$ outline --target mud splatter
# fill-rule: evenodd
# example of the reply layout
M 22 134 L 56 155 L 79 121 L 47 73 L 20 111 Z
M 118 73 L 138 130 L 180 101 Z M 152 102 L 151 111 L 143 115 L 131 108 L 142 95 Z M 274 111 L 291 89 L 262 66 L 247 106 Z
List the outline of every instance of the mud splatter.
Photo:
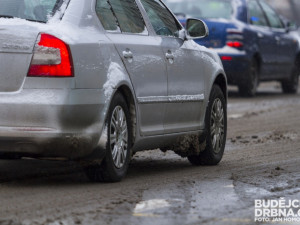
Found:
M 258 134 L 253 135 L 241 136 L 240 135 L 230 139 L 231 143 L 237 144 L 241 143 L 242 144 L 261 144 L 277 142 L 282 141 L 293 141 L 296 139 L 298 139 L 298 133 L 296 132 L 272 131 L 274 132 L 270 132 Z

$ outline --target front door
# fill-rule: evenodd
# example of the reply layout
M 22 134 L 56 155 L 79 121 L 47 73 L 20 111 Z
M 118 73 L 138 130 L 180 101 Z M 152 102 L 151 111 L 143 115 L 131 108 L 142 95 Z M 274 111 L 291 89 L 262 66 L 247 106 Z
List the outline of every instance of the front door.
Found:
M 205 67 L 203 58 L 199 57 L 200 52 L 198 48 L 195 49 L 189 48 L 189 43 L 183 41 L 182 39 L 174 37 L 164 37 L 163 40 L 162 45 L 166 60 L 168 75 L 168 90 L 169 102 L 166 107 L 165 126 L 165 133 L 181 132 L 195 130 L 199 130 L 201 126 L 200 120 L 204 114 L 204 69 Z
M 162 37 L 161 47 L 167 67 L 168 81 L 168 95 L 166 99 L 166 109 L 164 123 L 165 133 L 171 133 L 195 130 L 199 130 L 201 126 L 201 122 L 204 115 L 203 110 L 204 90 L 203 75 L 204 69 L 203 62 L 198 60 L 200 57 L 194 55 L 199 54 L 198 50 L 194 50 L 183 40 L 178 36 L 182 27 L 160 0 L 141 0 L 150 21 L 157 36 Z

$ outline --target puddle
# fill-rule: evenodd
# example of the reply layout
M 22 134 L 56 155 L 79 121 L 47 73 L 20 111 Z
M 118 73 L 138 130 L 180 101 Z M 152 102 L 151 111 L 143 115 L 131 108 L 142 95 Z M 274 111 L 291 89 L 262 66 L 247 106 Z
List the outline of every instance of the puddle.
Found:
M 246 197 L 247 196 L 256 196 L 257 199 L 258 195 L 260 197 L 264 197 L 271 196 L 272 194 L 272 193 L 263 188 L 257 187 L 248 187 L 244 189 Z
M 133 225 L 139 222 L 138 225 L 153 224 L 200 224 L 208 220 L 215 221 L 220 221 L 224 219 L 246 219 L 235 215 L 230 215 L 241 207 L 239 199 L 235 191 L 233 181 L 225 178 L 216 178 L 216 179 L 193 181 L 187 180 L 174 184 L 160 185 L 159 187 L 144 191 L 142 200 L 136 204 L 132 212 L 133 217 L 131 221 Z

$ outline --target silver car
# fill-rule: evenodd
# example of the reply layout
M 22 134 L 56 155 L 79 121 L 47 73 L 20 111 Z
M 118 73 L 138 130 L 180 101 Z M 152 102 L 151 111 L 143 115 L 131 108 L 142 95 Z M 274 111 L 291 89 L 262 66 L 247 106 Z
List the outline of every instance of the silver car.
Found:
M 172 150 L 195 165 L 214 165 L 220 163 L 225 147 L 227 123 L 227 80 L 219 57 L 209 50 L 196 44 L 192 39 L 203 38 L 208 35 L 207 26 L 200 20 L 188 19 L 186 31 L 174 16 L 160 0 L 0 0 L 0 158 L 34 157 L 39 158 L 61 158 L 78 161 L 84 164 L 87 176 L 93 181 L 120 181 L 126 173 L 131 156 L 138 151 L 150 149 Z

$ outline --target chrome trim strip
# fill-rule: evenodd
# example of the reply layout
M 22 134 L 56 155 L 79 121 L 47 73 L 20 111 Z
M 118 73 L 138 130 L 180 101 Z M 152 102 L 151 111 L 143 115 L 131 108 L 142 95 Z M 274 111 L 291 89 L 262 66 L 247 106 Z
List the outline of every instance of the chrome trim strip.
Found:
M 165 96 L 158 96 L 140 97 L 138 99 L 138 103 L 141 104 L 145 104 L 164 103 L 176 103 L 195 102 L 200 102 L 204 101 L 205 97 L 204 94 L 199 94 L 201 95 L 183 95 Z

